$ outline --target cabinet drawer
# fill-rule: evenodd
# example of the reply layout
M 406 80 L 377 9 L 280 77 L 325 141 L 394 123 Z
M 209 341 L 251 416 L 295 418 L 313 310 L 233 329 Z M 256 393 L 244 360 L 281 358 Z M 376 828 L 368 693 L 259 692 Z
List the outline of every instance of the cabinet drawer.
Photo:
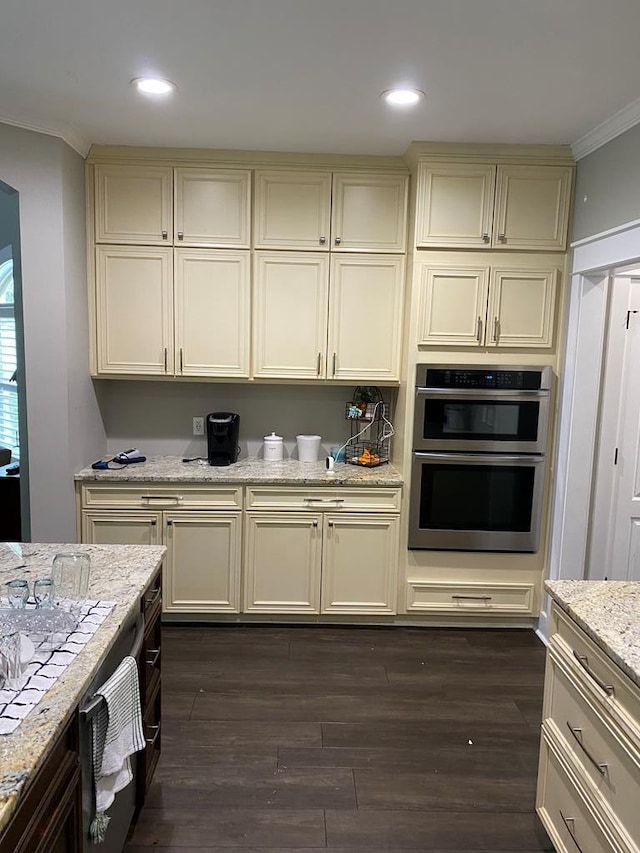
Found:
M 607 838 L 608 832 L 604 828 L 604 824 L 580 795 L 574 779 L 570 777 L 568 767 L 543 734 L 542 738 L 538 787 L 537 808 L 538 814 L 558 853 L 609 853 L 628 849 L 625 847 L 611 844 Z
M 260 487 L 247 487 L 247 509 L 258 510 L 292 510 L 335 511 L 400 512 L 401 490 L 393 488 L 380 488 L 370 487 L 358 489 L 314 487 L 303 489 L 296 488 Z
M 138 753 L 138 777 L 137 782 L 138 788 L 137 801 L 141 807 L 151 784 L 154 771 L 160 756 L 161 748 L 161 686 L 158 680 L 154 694 L 143 714 L 143 729 L 146 745 L 145 749 Z
M 202 507 L 233 510 L 242 509 L 242 488 L 238 486 L 214 486 L 189 484 L 179 485 L 174 482 L 164 485 L 157 483 L 132 486 L 128 484 L 118 483 L 102 483 L 82 484 L 81 495 L 83 508 L 127 507 L 132 508 L 153 509 Z
M 640 705 L 640 691 L 591 639 L 554 604 L 552 615 L 550 646 L 566 659 L 575 674 L 575 679 L 584 686 L 586 694 L 590 696 L 611 714 L 623 729 L 640 748 L 640 722 L 637 717 L 637 710 Z
M 489 615 L 535 615 L 534 605 L 536 598 L 534 584 L 463 583 L 431 582 L 409 579 L 407 591 L 407 611 L 462 613 L 474 612 Z
M 572 672 L 554 649 L 550 649 L 548 661 L 547 684 L 545 708 L 545 726 L 554 727 L 556 738 L 566 742 L 567 748 L 581 765 L 584 773 L 591 781 L 598 794 L 608 805 L 632 837 L 640 837 L 640 816 L 638 812 L 637 780 L 640 776 L 640 756 L 628 740 L 600 711 L 597 702 L 593 704 L 575 683 Z

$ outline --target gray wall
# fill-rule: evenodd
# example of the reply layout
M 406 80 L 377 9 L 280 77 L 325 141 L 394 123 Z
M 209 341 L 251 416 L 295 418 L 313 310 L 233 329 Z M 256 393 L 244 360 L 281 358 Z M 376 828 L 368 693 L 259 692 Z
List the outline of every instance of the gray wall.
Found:
M 31 531 L 33 541 L 75 541 L 75 517 L 73 474 L 86 460 L 103 452 L 106 440 L 92 386 L 88 378 L 88 330 L 85 266 L 83 159 L 57 138 L 0 124 L 0 178 L 20 193 L 22 275 L 24 322 Z
M 578 161 L 577 166 L 576 188 L 572 240 L 579 240 L 631 221 L 640 219 L 640 124 Z

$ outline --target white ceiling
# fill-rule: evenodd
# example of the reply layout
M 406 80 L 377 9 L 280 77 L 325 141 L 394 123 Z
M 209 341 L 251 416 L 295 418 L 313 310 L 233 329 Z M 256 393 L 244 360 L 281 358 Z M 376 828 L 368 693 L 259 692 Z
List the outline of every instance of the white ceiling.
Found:
M 84 153 L 90 143 L 402 155 L 412 140 L 541 143 L 573 143 L 640 97 L 639 0 L 419 0 L 128 0 L 7 0 L 0 14 L 0 120 L 59 134 Z M 170 78 L 180 87 L 168 101 L 143 100 L 128 84 L 133 77 L 154 73 Z M 379 92 L 402 82 L 424 89 L 428 96 L 415 111 L 391 110 L 380 101 Z

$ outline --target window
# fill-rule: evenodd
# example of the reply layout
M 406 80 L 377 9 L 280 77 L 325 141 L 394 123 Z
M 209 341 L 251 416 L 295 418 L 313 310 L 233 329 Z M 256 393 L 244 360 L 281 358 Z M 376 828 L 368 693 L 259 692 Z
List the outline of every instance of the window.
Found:
M 17 365 L 14 302 L 13 260 L 9 259 L 0 264 L 0 445 L 11 448 L 13 458 L 19 458 L 19 437 L 17 387 L 15 380 Z

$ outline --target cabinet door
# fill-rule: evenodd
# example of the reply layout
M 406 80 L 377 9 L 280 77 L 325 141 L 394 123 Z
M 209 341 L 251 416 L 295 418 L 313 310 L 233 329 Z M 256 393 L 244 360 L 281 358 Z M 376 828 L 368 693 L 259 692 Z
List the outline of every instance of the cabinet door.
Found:
M 220 250 L 175 249 L 175 285 L 176 373 L 187 376 L 228 376 L 247 377 L 249 373 L 249 322 L 250 266 L 249 252 Z
M 180 168 L 175 170 L 175 212 L 174 245 L 195 246 L 212 246 L 234 248 L 250 248 L 250 170 L 225 170 Z
M 160 545 L 161 513 L 157 512 L 114 512 L 82 511 L 82 520 L 81 539 L 82 543 L 105 545 L 119 544 L 134 545 Z
M 276 248 L 329 250 L 331 198 L 331 172 L 256 171 L 255 179 L 254 248 Z
M 333 175 L 332 223 L 332 251 L 364 251 L 405 252 L 406 243 L 407 177 L 399 175 L 375 175 L 345 173 Z
M 331 272 L 327 377 L 331 378 L 362 380 L 399 380 L 404 276 L 404 258 L 395 255 L 381 256 L 344 255 L 331 258 Z
M 244 561 L 244 611 L 268 613 L 319 613 L 322 534 L 322 515 L 315 513 L 247 513 Z
M 317 379 L 326 376 L 326 354 L 328 287 L 328 258 L 323 254 L 274 252 L 256 252 L 254 259 L 255 267 L 252 315 L 253 338 L 252 343 L 253 375 L 263 377 L 298 378 Z
M 163 611 L 169 613 L 190 613 L 239 612 L 241 541 L 241 513 L 222 513 L 164 512 L 164 542 L 167 548 L 163 579 Z
M 420 247 L 436 247 L 485 248 L 491 245 L 492 222 L 496 175 L 496 166 L 481 164 L 424 163 L 419 166 L 416 220 L 416 245 Z
M 493 236 L 493 246 L 511 249 L 532 250 L 564 250 L 566 246 L 573 168 L 567 166 L 510 166 L 498 166 L 497 188 Z
M 399 539 L 399 516 L 335 515 L 328 514 L 324 520 L 321 613 L 395 613 Z
M 489 274 L 488 267 L 469 267 L 463 266 L 451 267 L 417 264 L 415 271 L 416 280 L 420 295 L 420 307 L 418 337 L 418 345 L 479 346 L 483 343 L 486 312 Z
M 528 348 L 551 347 L 553 343 L 554 322 L 557 282 L 559 271 L 555 269 L 542 269 L 544 270 L 496 268 L 491 271 L 489 306 L 487 318 L 487 345 L 501 347 L 524 347 Z
M 172 202 L 172 169 L 145 165 L 96 165 L 94 174 L 95 194 L 95 240 L 99 243 L 144 244 L 167 244 L 171 242 Z
M 97 367 L 98 373 L 116 373 L 158 375 L 172 374 L 174 370 L 173 353 L 172 250 L 160 248 L 96 246 L 96 299 Z

